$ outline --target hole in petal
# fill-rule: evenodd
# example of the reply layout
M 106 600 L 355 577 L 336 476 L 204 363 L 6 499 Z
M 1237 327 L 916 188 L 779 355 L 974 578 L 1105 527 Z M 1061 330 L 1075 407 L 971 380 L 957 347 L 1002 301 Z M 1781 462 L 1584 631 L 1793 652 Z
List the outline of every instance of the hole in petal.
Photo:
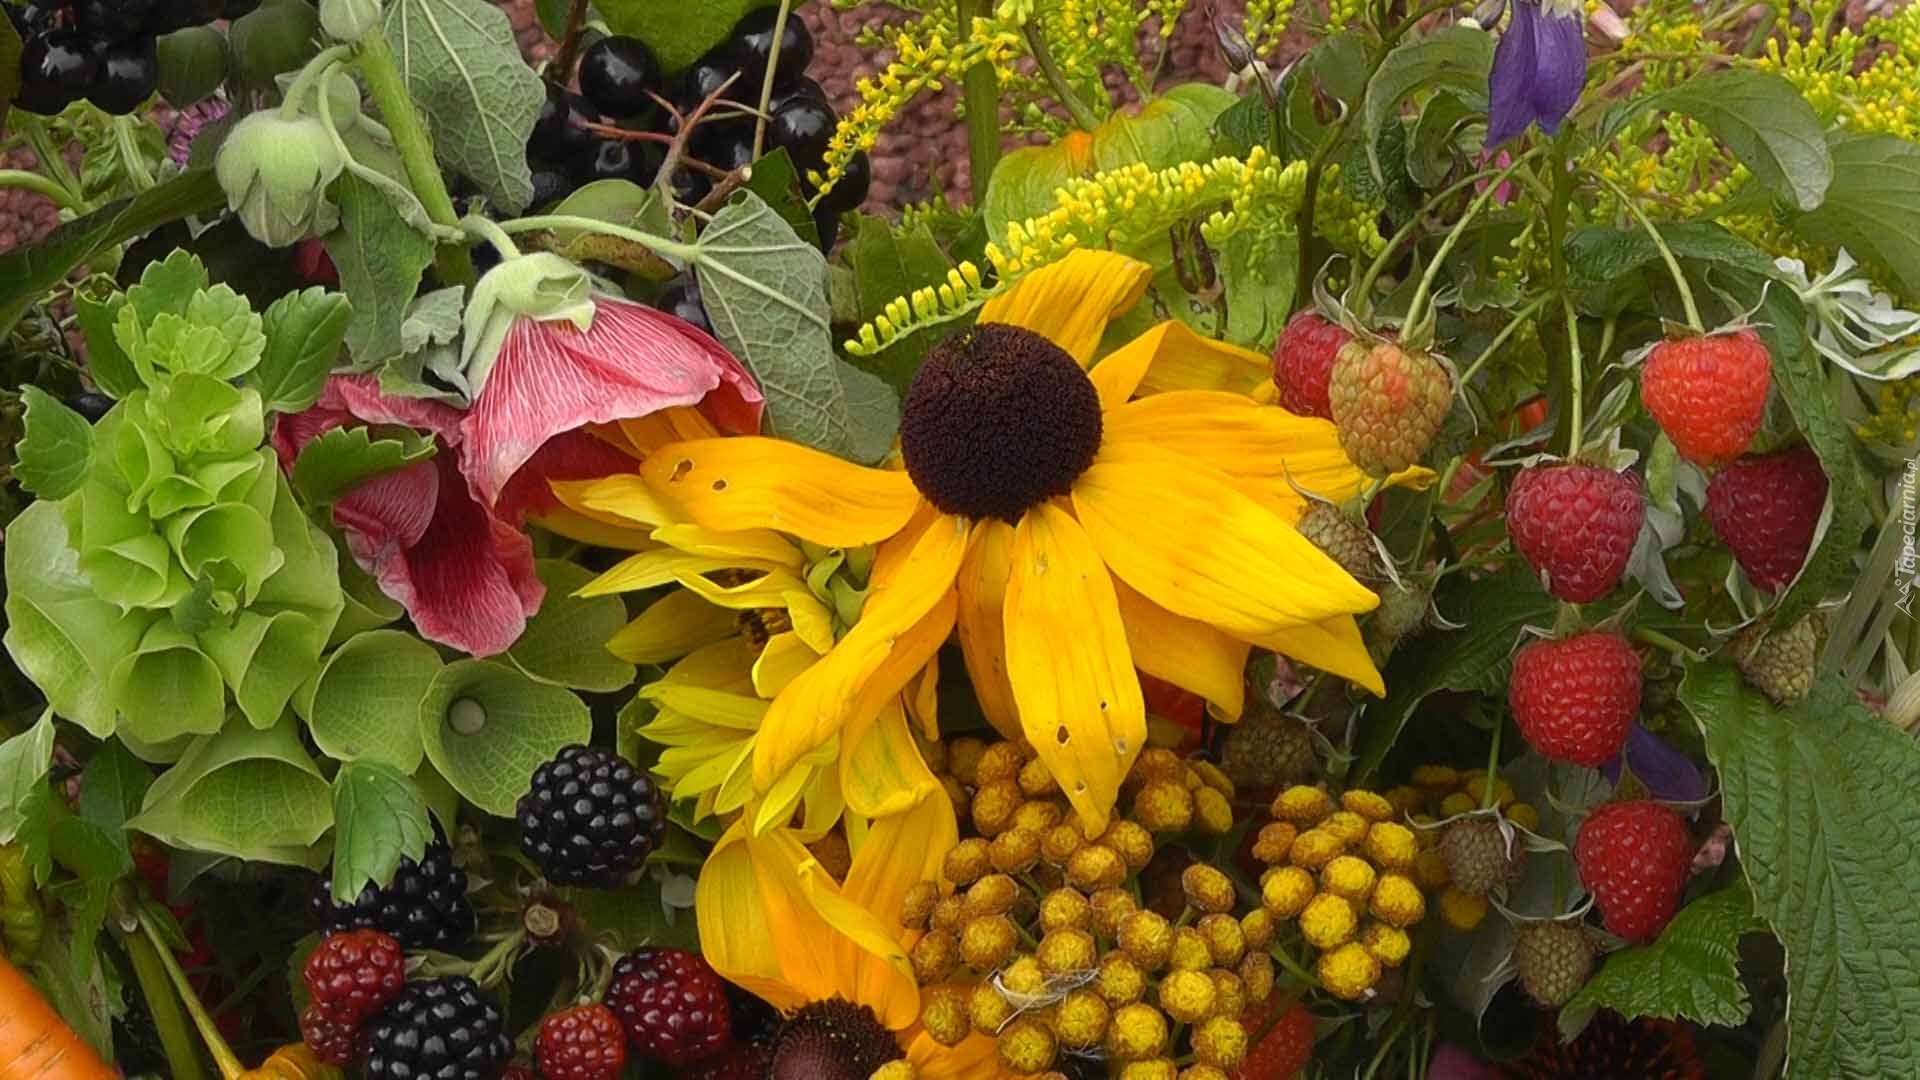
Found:
M 669 482 L 677 482 L 683 479 L 685 475 L 694 468 L 693 460 L 684 458 L 677 462 L 669 477 Z
M 1115 742 L 1116 749 L 1121 755 L 1125 755 L 1129 749 L 1129 743 L 1127 739 L 1123 738 L 1118 738 Z
M 712 484 L 712 490 L 716 492 L 721 492 L 726 490 L 728 485 L 726 479 L 717 479 Z
M 1057 741 L 1063 745 L 1068 743 L 1070 736 L 1068 728 L 1064 725 L 1060 725 L 1057 729 L 1056 734 Z

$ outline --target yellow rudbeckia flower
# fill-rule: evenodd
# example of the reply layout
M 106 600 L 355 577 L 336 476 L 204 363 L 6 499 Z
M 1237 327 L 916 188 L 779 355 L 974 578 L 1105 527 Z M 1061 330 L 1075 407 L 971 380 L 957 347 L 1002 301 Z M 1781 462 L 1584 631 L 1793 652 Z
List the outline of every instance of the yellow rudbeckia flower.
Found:
M 990 1080 L 1009 1075 L 999 1063 L 994 1040 L 978 1033 L 951 1049 L 941 1047 L 917 1027 L 921 999 L 908 957 L 912 934 L 900 926 L 904 898 L 912 884 L 933 878 L 959 835 L 952 805 L 945 797 L 932 797 L 906 811 L 868 822 L 848 819 L 851 866 L 841 882 L 824 869 L 793 830 L 778 828 L 756 835 L 742 820 L 723 836 L 703 866 L 695 891 L 702 955 L 723 976 L 790 1015 L 789 1024 L 830 1023 L 840 1052 L 860 1057 L 867 1066 L 902 1057 L 912 1062 L 919 1080 Z
M 1086 370 L 1110 321 L 1141 299 L 1152 273 L 1148 265 L 1115 253 L 1084 251 L 1029 276 L 982 308 L 978 325 L 932 350 L 903 403 L 900 470 L 868 469 L 786 441 L 753 437 L 687 440 L 657 448 L 640 466 L 645 494 L 706 530 L 765 530 L 832 547 L 880 544 L 860 620 L 826 654 L 778 693 L 761 726 L 753 763 L 755 789 L 767 792 L 810 753 L 894 699 L 956 628 L 983 708 L 1001 733 L 1029 740 L 1091 831 L 1103 829 L 1125 773 L 1147 738 L 1137 669 L 1201 694 L 1225 717 L 1240 714 L 1248 648 L 1267 648 L 1384 692 L 1352 616 L 1375 608 L 1379 599 L 1293 529 L 1306 501 L 1292 485 L 1338 501 L 1359 493 L 1368 480 L 1342 453 L 1330 422 L 1289 414 L 1241 393 L 1180 387 L 1221 384 L 1266 366 L 1263 357 L 1198 336 L 1178 322 L 1161 323 Z

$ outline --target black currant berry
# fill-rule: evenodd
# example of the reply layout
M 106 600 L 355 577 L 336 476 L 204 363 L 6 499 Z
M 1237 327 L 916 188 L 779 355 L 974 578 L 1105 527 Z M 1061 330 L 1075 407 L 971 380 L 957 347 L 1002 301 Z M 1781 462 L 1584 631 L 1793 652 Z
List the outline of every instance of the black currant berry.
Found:
M 591 153 L 581 159 L 580 174 L 583 183 L 604 179 L 626 179 L 642 186 L 650 185 L 657 174 L 661 159 L 661 152 L 651 144 L 611 138 L 597 140 Z
M 790 101 L 773 112 L 767 131 L 768 146 L 784 147 L 802 173 L 821 166 L 831 136 L 837 123 L 837 118 L 830 106 L 804 98 L 798 98 Z
M 713 185 L 711 178 L 702 172 L 684 166 L 676 170 L 672 178 L 672 189 L 675 200 L 686 205 L 696 205 L 710 193 Z
M 528 150 L 534 156 L 548 162 L 566 162 L 590 151 L 595 138 L 583 125 L 591 120 L 584 100 L 559 85 L 549 82 L 545 84 L 546 96 L 528 142 Z
M 726 130 L 713 132 L 710 136 L 699 140 L 698 156 L 708 164 L 721 170 L 730 171 L 749 165 L 754 160 L 753 147 L 753 131 L 751 126 L 740 129 L 729 126 Z M 700 135 L 707 135 L 707 131 L 701 130 Z
M 99 64 L 88 42 L 76 31 L 54 30 L 42 34 L 26 42 L 20 61 L 20 89 L 13 104 L 32 113 L 55 115 L 83 95 L 99 74 Z
M 222 17 L 229 20 L 237 19 L 258 9 L 261 4 L 262 0 L 226 0 L 223 7 Z
M 647 112 L 654 106 L 649 94 L 659 89 L 661 70 L 655 54 L 645 43 L 632 37 L 612 36 L 600 40 L 586 50 L 580 61 L 578 72 L 582 95 L 603 115 L 618 118 L 633 117 Z
M 571 192 L 573 185 L 571 178 L 561 170 L 549 168 L 537 168 L 532 173 L 533 194 L 530 205 L 536 207 L 544 206 L 559 201 Z
M 820 201 L 819 208 L 829 211 L 836 215 L 855 209 L 866 200 L 871 184 L 871 160 L 866 151 L 858 151 L 848 161 L 840 178 Z
M 711 335 L 713 330 L 704 306 L 697 282 L 690 278 L 675 281 L 661 293 L 655 304 L 659 310 L 679 318 Z
M 756 90 L 763 79 L 772 56 L 779 11 L 778 7 L 763 7 L 747 14 L 735 26 L 731 41 L 732 50 L 744 75 Z M 779 84 L 803 74 L 813 55 L 814 42 L 802 19 L 789 11 L 780 40 L 776 79 Z
M 86 97 L 107 114 L 120 115 L 131 113 L 150 97 L 156 89 L 158 73 L 155 39 L 147 37 L 106 47 L 100 54 L 100 71 L 97 80 L 88 87 Z
M 796 101 L 807 100 L 817 102 L 822 105 L 831 105 L 824 88 L 815 80 L 803 75 L 792 79 L 776 89 L 769 103 L 770 110 L 778 110 Z
M 75 0 L 72 7 L 76 26 L 98 42 L 118 42 L 141 34 L 153 15 L 154 0 Z
M 714 50 L 702 57 L 685 71 L 678 95 L 678 103 L 684 111 L 690 111 L 711 96 L 740 70 L 739 62 L 724 50 Z M 746 78 L 742 76 L 731 84 L 726 93 L 728 98 L 734 100 L 746 100 L 747 90 L 745 86 Z M 758 87 L 753 87 L 756 100 Z
M 75 394 L 68 398 L 65 404 L 91 423 L 98 423 L 115 405 L 115 400 L 104 394 L 90 391 Z
M 14 27 L 23 40 L 58 28 L 60 8 L 47 4 L 32 3 L 17 7 L 9 4 L 1 4 Z

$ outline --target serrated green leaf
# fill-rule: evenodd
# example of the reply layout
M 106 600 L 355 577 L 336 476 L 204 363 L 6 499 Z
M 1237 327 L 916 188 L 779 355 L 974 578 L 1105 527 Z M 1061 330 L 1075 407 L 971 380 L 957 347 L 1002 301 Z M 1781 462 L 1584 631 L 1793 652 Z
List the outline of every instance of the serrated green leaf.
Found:
M 753 372 L 766 398 L 766 426 L 771 434 L 833 453 L 846 455 L 850 440 L 844 391 L 835 366 L 824 285 L 825 262 L 817 247 L 806 243 L 758 196 L 745 191 L 721 209 L 700 235 L 692 255 L 704 303 L 719 340 Z
M 113 291 L 110 280 L 103 277 L 94 277 L 74 291 L 73 300 L 76 321 L 86 341 L 88 374 L 97 388 L 116 399 L 123 399 L 143 386 L 137 373 L 116 340 L 113 328 L 120 307 L 126 303 L 124 295 Z
M 1092 172 L 1092 136 L 1082 132 L 1074 132 L 1051 144 L 1018 148 L 1004 154 L 996 164 L 981 208 L 990 241 L 1004 241 L 1009 224 L 1047 212 L 1055 206 L 1053 193 L 1069 180 Z
M 1725 818 L 1732 827 L 1757 910 L 1786 947 L 1788 991 L 1788 1078 L 1920 1075 L 1920 981 L 1913 958 L 1920 955 L 1920 926 L 1911 905 L 1912 868 L 1920 853 L 1920 806 L 1899 794 L 1920 790 L 1920 745 L 1867 710 L 1850 686 L 1824 678 L 1793 709 L 1778 709 L 1725 663 L 1696 662 L 1687 668 L 1678 698 L 1703 730 L 1708 756 L 1719 772 Z
M 1494 49 L 1493 37 L 1478 28 L 1454 25 L 1423 36 L 1410 36 L 1389 53 L 1367 85 L 1360 111 L 1361 126 L 1359 136 L 1378 179 L 1385 177 L 1374 151 L 1389 117 L 1396 117 L 1399 104 L 1417 90 L 1442 87 L 1456 91 L 1466 100 L 1477 103 L 1483 100 Z
M 13 471 L 23 487 L 41 499 L 62 499 L 79 488 L 91 466 L 92 446 L 92 428 L 83 417 L 35 385 L 29 384 L 21 387 L 21 397 L 25 406 L 24 437 L 16 447 L 17 461 Z
M 884 313 L 887 304 L 920 288 L 944 283 L 953 265 L 925 225 L 895 229 L 885 219 L 863 215 L 855 218 L 852 236 L 845 249 L 845 262 L 852 271 L 857 309 L 849 321 L 867 322 Z M 860 366 L 886 381 L 903 394 L 931 342 L 931 335 L 911 335 L 871 357 L 860 357 Z
M 242 859 L 311 865 L 311 848 L 333 824 L 329 785 L 302 746 L 290 715 L 264 731 L 243 723 L 229 725 L 218 734 L 194 740 L 176 764 L 152 783 L 140 812 L 127 826 L 182 849 Z
M 405 432 L 398 438 L 376 438 L 371 427 L 335 428 L 312 440 L 299 452 L 292 475 L 293 485 L 309 505 L 329 505 L 351 488 L 373 477 L 433 458 L 436 451 L 435 442 L 417 432 Z
M 1893 276 L 1909 296 L 1920 295 L 1920 144 L 1889 135 L 1848 133 L 1834 135 L 1830 146 L 1835 177 L 1818 209 L 1789 219 L 1797 236 L 1826 248 L 1844 246 L 1853 255 Z
M 1565 251 L 1571 286 L 1584 289 L 1609 285 L 1634 270 L 1659 262 L 1662 256 L 1644 229 L 1599 226 L 1579 230 L 1567 239 Z M 1660 236 L 1676 257 L 1684 261 L 1698 261 L 1763 275 L 1773 274 L 1772 260 L 1750 243 L 1713 222 L 1660 223 Z
M 857 462 L 876 465 L 890 453 L 900 427 L 901 397 L 890 384 L 877 375 L 839 360 L 835 365 L 846 396 L 849 424 L 849 442 L 846 456 Z
M 97 943 L 101 928 L 99 922 L 81 922 L 77 912 L 65 910 L 50 920 L 45 940 L 32 968 L 36 982 L 59 1017 L 69 1025 L 106 1061 L 113 1057 L 113 1020 L 120 993 L 107 982 L 111 967 L 97 962 Z
M 698 928 L 692 910 L 669 911 L 661 896 L 661 878 L 656 874 L 649 874 L 634 884 L 611 890 L 566 889 L 568 906 L 598 931 L 607 935 L 617 948 L 635 948 L 645 945 L 698 949 Z
M 590 571 L 566 560 L 544 559 L 537 563 L 537 574 L 547 589 L 544 601 L 506 655 L 525 673 L 538 681 L 579 690 L 609 693 L 631 684 L 635 675 L 635 667 L 607 653 L 604 643 L 628 621 L 625 605 L 618 596 L 579 597 L 572 594 L 595 577 Z
M 759 196 L 783 218 L 799 238 L 808 243 L 818 245 L 819 231 L 803 190 L 803 177 L 785 147 L 777 147 L 755 161 L 745 187 Z
M 0 743 L 0 845 L 14 841 L 29 823 L 30 814 L 44 811 L 44 805 L 37 811 L 33 807 L 35 793 L 45 788 L 52 761 L 54 742 L 53 714 L 50 709 L 42 712 L 38 721 L 26 731 Z
M 506 12 L 481 0 L 396 0 L 386 8 L 385 31 L 410 94 L 430 122 L 436 154 L 449 169 L 473 180 L 504 212 L 517 213 L 532 199 L 531 175 L 524 148 L 545 97 L 540 79 L 523 60 Z
M 434 260 L 434 245 L 428 237 L 411 227 L 390 199 L 377 186 L 346 172 L 335 183 L 332 190 L 340 211 L 341 226 L 322 239 L 340 277 L 341 285 L 352 306 L 345 339 L 350 354 L 358 364 L 369 369 L 401 353 L 400 330 L 426 267 Z
M 524 793 L 535 769 L 570 743 L 586 743 L 592 732 L 592 716 L 585 703 L 566 689 L 535 682 L 512 666 L 494 661 L 463 660 L 441 669 L 420 708 L 419 721 L 427 758 L 458 792 L 481 810 L 499 817 L 511 817 L 518 797 Z
M 1799 89 L 1781 75 L 1749 67 L 1733 67 L 1701 78 L 1689 79 L 1676 88 L 1642 99 L 1637 106 L 1683 113 L 1703 123 L 1775 195 L 1801 211 L 1819 207 L 1835 174 L 1835 163 L 1828 150 L 1824 126 Z
M 1735 886 L 1687 903 L 1653 943 L 1616 952 L 1562 1008 L 1558 1024 L 1564 1037 L 1572 1037 L 1596 1009 L 1609 1008 L 1623 1015 L 1689 1020 L 1701 1024 L 1737 1027 L 1746 1021 L 1750 1009 L 1748 992 L 1738 973 L 1739 941 L 1746 933 L 1764 929 L 1764 922 L 1754 913 L 1752 896 L 1744 886 Z
M 1226 316 L 1223 337 L 1236 344 L 1259 351 L 1267 351 L 1277 339 L 1289 315 L 1295 291 L 1298 268 L 1298 238 L 1288 233 L 1279 242 L 1265 241 L 1248 231 L 1231 236 L 1222 246 L 1216 262 L 1225 294 Z
M 316 287 L 284 295 L 267 309 L 262 320 L 267 348 L 251 378 L 267 410 L 285 413 L 301 412 L 317 401 L 344 339 L 353 312 L 346 296 Z
M 344 764 L 332 784 L 334 828 L 333 877 L 332 892 L 334 903 L 350 904 L 368 883 L 381 887 L 390 885 L 402 859 L 422 859 L 434 832 L 422 792 L 408 776 L 385 764 L 363 761 Z
M 395 720 L 416 716 L 443 664 L 436 650 L 416 636 L 397 630 L 375 630 L 356 635 L 327 657 L 324 664 L 293 697 L 294 710 L 305 720 L 316 745 L 334 760 L 384 763 L 410 775 L 418 767 L 424 754 L 419 725 Z
M 1117 111 L 1092 131 L 1092 160 L 1096 171 L 1108 171 L 1139 162 L 1156 171 L 1185 162 L 1203 160 L 1211 155 L 1213 123 L 1238 99 L 1229 91 L 1206 82 L 1190 82 L 1173 87 L 1137 105 Z

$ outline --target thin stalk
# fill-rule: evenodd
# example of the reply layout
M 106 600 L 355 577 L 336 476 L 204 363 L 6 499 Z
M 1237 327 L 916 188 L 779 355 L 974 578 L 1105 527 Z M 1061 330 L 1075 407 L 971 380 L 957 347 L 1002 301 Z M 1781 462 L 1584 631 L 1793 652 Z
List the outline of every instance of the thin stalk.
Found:
M 8 116 L 8 123 L 25 136 L 37 159 L 40 169 L 70 193 L 69 203 L 78 206 L 83 200 L 85 190 L 58 147 L 53 145 L 42 119 L 20 110 L 12 110 Z
M 351 57 L 353 50 L 351 45 L 339 44 L 323 50 L 312 58 L 297 74 L 289 86 L 280 107 L 281 117 L 287 120 L 297 119 L 301 111 L 300 104 L 313 89 L 316 82 L 320 82 L 330 74 L 338 61 L 343 61 Z
M 436 160 L 433 147 L 394 60 L 392 51 L 383 31 L 377 27 L 362 38 L 356 48 L 369 93 L 388 128 L 410 184 L 432 222 L 457 229 L 460 221 Z M 448 284 L 471 285 L 476 276 L 465 244 L 440 244 L 436 251 L 436 266 L 443 281 Z
M 494 223 L 500 230 L 509 235 L 527 232 L 567 229 L 595 232 L 650 248 L 660 254 L 674 258 L 687 259 L 698 253 L 696 245 L 687 244 L 628 227 L 578 216 L 549 214 L 525 217 Z
M 563 85 L 572 73 L 576 62 L 590 0 L 572 0 L 564 26 L 562 36 L 555 53 L 550 70 L 559 74 L 557 81 Z
M 1683 658 L 1695 658 L 1700 654 L 1696 651 L 1662 632 L 1636 624 L 1630 635 L 1636 640 L 1649 644 Z
M 18 188 L 25 189 L 49 199 L 62 208 L 80 210 L 82 205 L 64 186 L 41 174 L 25 170 L 9 169 L 0 169 L 0 188 Z
M 170 1074 L 178 1080 L 205 1080 L 207 1075 L 190 1022 L 182 1008 L 165 966 L 159 958 L 164 946 L 159 949 L 138 933 L 122 933 L 115 927 L 115 937 L 127 954 L 142 995 L 159 1036 Z
M 1433 520 L 1437 512 L 1440 498 L 1449 487 L 1463 461 L 1461 457 L 1456 455 L 1450 459 L 1438 481 L 1430 486 L 1427 493 L 1423 520 Z M 1411 570 L 1416 572 L 1420 569 L 1430 531 L 1423 528 L 1418 534 L 1412 558 L 1408 565 Z
M 999 109 L 997 74 L 991 64 L 983 60 L 964 71 L 962 79 L 962 96 L 965 103 L 969 161 L 969 187 L 972 203 L 977 207 L 982 204 L 990 178 L 1000 156 Z M 961 36 L 968 34 L 974 18 L 981 16 L 986 8 L 983 0 L 956 0 L 956 20 Z
M 510 236 L 491 220 L 480 215 L 469 215 L 461 219 L 460 226 L 467 233 L 491 244 L 498 252 L 503 260 L 519 257 L 521 252 Z
M 1369 297 L 1374 282 L 1390 263 L 1394 255 L 1408 240 L 1426 217 L 1437 209 L 1443 201 L 1475 183 L 1493 177 L 1498 170 L 1489 168 L 1474 173 L 1446 187 L 1428 199 L 1389 239 L 1356 283 L 1353 294 L 1361 305 L 1361 315 L 1370 307 Z
M 1643 228 L 1658 251 L 1679 293 L 1689 328 L 1703 335 L 1705 330 L 1689 285 L 1675 255 L 1645 212 L 1631 196 L 1610 179 L 1596 171 L 1589 173 L 1617 197 Z
M 1038 69 L 1049 85 L 1056 98 L 1069 114 L 1077 128 L 1090 132 L 1101 122 L 1069 85 L 1053 60 L 1048 46 L 1036 23 L 1030 20 L 1023 28 L 1025 38 Z
M 758 160 L 764 147 L 765 133 L 769 119 L 768 110 L 772 99 L 784 30 L 791 13 L 791 0 L 780 0 L 773 31 L 772 43 L 767 66 L 759 93 L 753 144 L 753 158 Z
M 1460 218 L 1445 236 L 1423 275 L 1409 304 L 1403 326 L 1410 328 L 1416 326 L 1428 314 L 1421 309 L 1427 305 L 1431 290 L 1445 259 L 1464 233 L 1465 229 L 1493 199 L 1504 181 L 1521 167 L 1525 158 L 1514 161 L 1496 174 L 1468 206 Z
M 1584 363 L 1579 344 L 1577 318 L 1570 299 L 1562 292 L 1561 299 L 1568 337 L 1569 370 L 1571 379 L 1569 412 L 1571 441 L 1569 456 L 1577 452 L 1582 444 L 1584 377 Z
M 128 116 L 115 116 L 112 121 L 117 154 L 123 167 L 133 182 L 137 190 L 143 192 L 155 186 L 156 181 L 133 140 L 132 121 Z
M 1492 733 L 1486 768 L 1486 775 L 1480 809 L 1486 810 L 1495 804 L 1499 756 L 1506 719 L 1504 715 L 1496 710 L 1495 714 L 1496 718 Z
M 207 1013 L 152 920 L 143 912 L 136 912 L 135 916 L 146 941 L 151 944 L 187 1011 L 201 1039 L 222 1077 L 229 1080 L 239 1076 L 245 1069 L 221 1035 L 213 1019 Z
M 1459 383 L 1462 387 L 1466 386 L 1478 371 L 1514 333 L 1535 315 L 1545 304 L 1548 298 L 1543 296 L 1535 299 L 1514 314 L 1513 318 L 1501 329 L 1483 350 L 1469 365 L 1460 376 Z

